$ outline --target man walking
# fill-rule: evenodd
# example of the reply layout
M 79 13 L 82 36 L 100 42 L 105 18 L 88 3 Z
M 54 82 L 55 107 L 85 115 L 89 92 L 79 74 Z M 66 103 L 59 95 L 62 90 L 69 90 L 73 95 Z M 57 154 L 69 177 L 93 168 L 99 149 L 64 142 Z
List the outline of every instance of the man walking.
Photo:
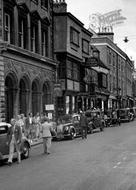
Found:
M 21 161 L 20 150 L 20 146 L 22 135 L 22 133 L 20 125 L 17 124 L 15 119 L 11 119 L 11 126 L 8 131 L 7 138 L 7 143 L 9 146 L 9 153 L 8 164 L 11 165 L 12 163 L 12 161 L 14 153 L 14 149 L 16 149 L 17 154 L 18 158 L 18 163 L 22 162 Z
M 81 111 L 80 112 L 81 116 L 80 117 L 80 124 L 82 136 L 82 139 L 87 138 L 87 131 L 88 123 L 87 119 L 85 115 L 86 114 Z

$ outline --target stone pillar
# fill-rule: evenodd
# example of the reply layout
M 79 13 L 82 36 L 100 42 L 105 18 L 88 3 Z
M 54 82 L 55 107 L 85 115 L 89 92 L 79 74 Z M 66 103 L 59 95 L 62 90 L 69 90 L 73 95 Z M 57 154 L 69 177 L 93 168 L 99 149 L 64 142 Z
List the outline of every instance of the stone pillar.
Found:
M 14 35 L 15 41 L 15 45 L 18 46 L 18 9 L 16 5 L 14 8 L 14 33 L 15 31 Z
M 41 29 L 41 20 L 38 20 L 38 53 L 41 54 L 42 54 L 42 48 L 41 50 L 42 45 L 41 47 L 42 42 Z
M 16 117 L 19 113 L 19 95 L 20 89 L 19 88 L 17 89 L 13 89 L 13 116 Z
M 5 87 L 4 72 L 4 59 L 1 55 L 0 57 L 0 121 L 4 121 L 5 119 Z
M 3 35 L 4 37 L 3 33 L 4 29 L 3 31 L 3 10 L 2 12 L 3 8 L 3 0 L 1 0 L 0 3 L 0 41 L 3 41 Z
M 32 112 L 32 90 L 30 90 L 30 92 L 28 96 L 28 113 Z
M 31 22 L 30 13 L 28 13 L 27 16 L 27 22 L 28 30 L 27 28 L 28 32 L 27 30 L 28 36 L 28 50 L 31 50 Z

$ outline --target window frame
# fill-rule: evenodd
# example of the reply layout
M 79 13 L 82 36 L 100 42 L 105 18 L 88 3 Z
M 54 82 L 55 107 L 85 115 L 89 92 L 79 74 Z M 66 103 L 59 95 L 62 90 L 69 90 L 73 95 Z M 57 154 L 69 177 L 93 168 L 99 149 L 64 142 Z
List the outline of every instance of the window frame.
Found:
M 82 41 L 82 52 L 88 55 L 89 55 L 89 46 L 89 41 L 83 38 Z M 87 45 L 88 47 L 85 47 L 85 45 Z M 85 43 L 86 43 L 88 44 L 84 44 Z M 87 49 L 87 50 L 86 51 L 86 49 Z
M 79 39 L 80 32 L 74 28 L 72 27 L 70 27 L 70 43 L 71 43 L 79 47 L 79 41 L 80 37 Z M 75 39 L 76 36 L 77 39 Z
M 9 42 L 10 44 L 11 40 L 11 35 L 10 37 L 11 33 L 11 15 L 9 13 L 5 12 L 4 15 L 4 41 Z M 6 15 L 8 19 L 8 26 L 6 26 Z M 6 36 L 7 36 L 7 37 L 6 38 Z M 6 41 L 6 39 L 7 39 L 7 40 Z

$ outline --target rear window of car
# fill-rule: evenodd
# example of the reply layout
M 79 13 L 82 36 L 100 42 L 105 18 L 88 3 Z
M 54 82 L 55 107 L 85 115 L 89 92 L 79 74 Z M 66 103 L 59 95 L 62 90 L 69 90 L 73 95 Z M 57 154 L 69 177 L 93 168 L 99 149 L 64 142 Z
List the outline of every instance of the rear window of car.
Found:
M 0 136 L 2 134 L 6 134 L 8 130 L 8 126 L 6 125 L 4 126 L 0 126 Z

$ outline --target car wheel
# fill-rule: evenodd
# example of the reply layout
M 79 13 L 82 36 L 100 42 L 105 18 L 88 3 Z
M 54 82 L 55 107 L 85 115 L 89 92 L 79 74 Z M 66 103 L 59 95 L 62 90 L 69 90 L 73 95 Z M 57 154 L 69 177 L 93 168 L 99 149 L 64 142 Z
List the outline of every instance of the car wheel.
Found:
M 30 149 L 28 144 L 26 143 L 25 142 L 22 148 L 22 157 L 23 159 L 27 159 L 29 157 Z
M 75 136 L 74 130 L 71 130 L 70 135 L 70 139 L 73 140 Z

